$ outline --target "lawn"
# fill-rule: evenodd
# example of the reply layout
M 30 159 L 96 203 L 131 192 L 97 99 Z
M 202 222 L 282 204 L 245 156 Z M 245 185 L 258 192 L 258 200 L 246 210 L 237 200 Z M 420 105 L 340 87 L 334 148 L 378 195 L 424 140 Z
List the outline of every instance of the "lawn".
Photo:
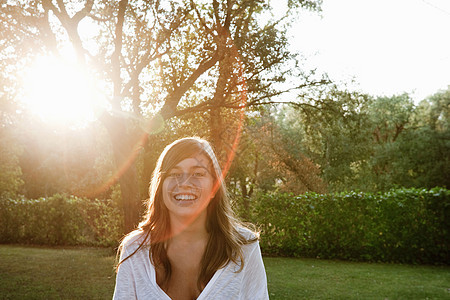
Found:
M 111 299 L 113 294 L 115 275 L 113 267 L 115 257 L 112 251 L 108 249 L 72 248 L 49 248 L 0 245 L 0 299 Z
M 419 266 L 392 264 L 378 264 L 309 259 L 277 258 L 264 258 L 267 273 L 270 298 L 275 299 L 450 299 L 450 267 Z
M 450 267 L 416 266 L 405 265 L 357 263 L 309 259 L 275 258 L 265 258 L 269 289 L 270 299 L 450 299 Z M 113 293 L 115 276 L 113 268 L 114 254 L 111 250 L 88 248 L 48 248 L 5 245 L 0 245 L 0 299 L 111 299 Z

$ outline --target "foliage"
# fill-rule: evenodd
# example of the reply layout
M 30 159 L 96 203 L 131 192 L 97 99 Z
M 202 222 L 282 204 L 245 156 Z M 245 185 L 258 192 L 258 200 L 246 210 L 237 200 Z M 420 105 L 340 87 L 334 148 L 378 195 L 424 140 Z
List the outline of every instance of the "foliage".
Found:
M 350 260 L 432 264 L 447 264 L 450 260 L 450 241 L 449 237 L 450 219 L 450 191 L 442 188 L 428 189 L 401 189 L 375 194 L 358 192 L 327 194 L 309 193 L 297 196 L 286 193 L 257 193 L 250 199 L 251 215 L 246 215 L 246 219 L 259 225 L 262 231 L 261 247 L 265 254 L 300 257 L 315 257 Z M 15 200 L 3 198 L 0 202 L 0 243 L 11 243 L 59 245 L 84 245 L 115 246 L 120 238 L 123 219 L 117 206 L 110 201 L 85 199 L 67 195 L 55 195 L 51 197 L 33 200 L 23 199 Z M 248 213 L 242 207 L 238 208 L 239 213 Z
M 412 100 L 408 94 L 403 94 L 398 96 L 386 97 L 380 97 L 371 102 L 369 106 L 370 115 L 368 116 L 372 119 L 372 123 L 374 127 L 373 132 L 376 143 L 382 143 L 395 142 L 396 140 L 402 132 L 410 124 L 414 108 L 414 105 Z
M 445 90 L 441 90 L 424 100 L 419 103 L 418 109 L 418 113 L 416 117 L 415 123 L 420 126 L 429 126 L 433 130 L 435 130 L 441 133 L 449 132 L 450 128 L 450 87 Z
M 325 185 L 320 176 L 320 171 L 318 167 L 305 153 L 306 151 L 302 144 L 302 133 L 289 123 L 289 117 L 283 109 L 276 114 L 268 109 L 262 109 L 258 112 L 254 112 L 253 117 L 248 119 L 241 140 L 230 176 L 235 185 L 241 188 L 245 185 L 251 190 L 258 189 L 264 191 L 273 190 L 275 187 L 282 191 L 291 192 L 299 194 L 309 191 L 318 192 L 325 192 Z
M 290 194 L 271 193 L 258 195 L 259 201 L 254 201 L 253 221 L 261 226 L 262 232 L 261 247 L 266 254 L 294 256 L 303 256 L 338 259 L 370 261 L 435 264 L 447 264 L 450 260 L 450 240 L 449 235 L 450 221 L 450 191 L 442 188 L 435 188 L 430 190 L 418 189 L 401 189 L 375 194 L 358 192 L 329 194 L 323 195 L 313 193 L 297 196 Z
M 63 49 L 72 48 L 77 63 L 88 70 L 90 75 L 100 81 L 101 91 L 107 97 L 111 109 L 105 110 L 99 119 L 108 131 L 116 169 L 123 171 L 118 178 L 122 198 L 121 207 L 124 213 L 126 230 L 132 229 L 138 218 L 138 208 L 141 197 L 135 153 L 142 147 L 150 149 L 152 145 L 142 145 L 142 136 L 155 133 L 147 125 L 155 115 L 166 121 L 189 113 L 209 113 L 209 130 L 211 141 L 221 150 L 221 133 L 227 128 L 226 117 L 247 106 L 259 104 L 284 91 L 274 87 L 274 83 L 284 81 L 295 61 L 287 49 L 286 27 L 294 17 L 294 12 L 299 9 L 320 10 L 321 0 L 287 1 L 288 7 L 286 14 L 279 19 L 272 17 L 270 1 L 243 0 L 229 1 L 140 1 L 136 0 L 106 1 L 14 1 L 3 2 L 0 14 L 1 43 L 0 57 L 8 59 L 8 64 L 20 69 L 27 66 L 33 57 L 51 54 L 64 57 Z M 298 82 L 306 86 L 315 81 L 303 76 L 298 76 Z M 91 34 L 83 35 L 80 27 L 90 24 Z M 243 105 L 240 96 L 245 93 L 250 101 Z M 303 71 L 295 69 L 296 75 L 301 75 Z
M 19 164 L 19 156 L 22 151 L 21 147 L 18 144 L 13 137 L 8 134 L 8 128 L 0 128 L 0 198 L 5 197 L 16 197 L 18 194 L 23 184 L 22 175 L 22 171 Z
M 421 127 L 405 131 L 395 142 L 376 147 L 376 156 L 371 158 L 371 163 L 374 167 L 379 167 L 383 166 L 383 172 L 380 167 L 371 177 L 367 177 L 375 187 L 375 189 L 381 190 L 395 186 L 410 187 L 422 187 L 429 188 L 437 186 L 441 186 L 448 187 L 450 182 L 450 147 L 449 132 L 443 134 L 433 130 L 429 127 Z
M 321 176 L 328 186 L 329 191 L 334 192 L 357 190 L 372 192 L 386 191 L 398 187 L 432 188 L 436 186 L 448 187 L 450 180 L 450 139 L 448 106 L 450 99 L 447 91 L 440 91 L 416 107 L 408 94 L 374 98 L 364 95 L 333 89 L 318 91 L 316 97 L 308 98 L 302 103 L 294 105 L 294 109 L 286 109 L 285 117 L 276 119 L 278 123 L 296 143 L 311 160 L 320 166 Z
M 321 176 L 328 186 L 329 192 L 356 189 L 361 182 L 367 185 L 366 178 L 360 179 L 361 172 L 365 167 L 370 156 L 372 142 L 367 107 L 371 99 L 368 95 L 333 88 L 317 91 L 316 97 L 307 97 L 304 102 L 294 106 L 295 110 L 288 111 L 289 119 L 295 120 L 290 127 L 284 120 L 286 131 L 292 128 L 292 139 L 300 140 L 305 152 L 314 162 L 320 166 Z
M 23 147 L 19 142 L 17 135 L 15 124 L 17 118 L 14 116 L 14 112 L 17 111 L 18 107 L 17 103 L 15 103 L 13 94 L 17 83 L 17 79 L 2 72 L 0 72 L 0 157 L 0 197 L 14 197 L 18 195 L 24 183 L 22 176 L 22 170 L 20 167 L 19 161 L 20 157 L 23 152 Z M 0 59 L 0 70 L 4 70 L 8 68 L 8 59 L 5 57 L 4 59 Z
M 20 156 L 20 164 L 24 185 L 20 192 L 27 198 L 33 199 L 50 196 L 56 193 L 65 193 L 82 196 L 109 198 L 110 194 L 103 192 L 93 192 L 113 175 L 113 164 L 111 156 L 111 151 L 108 147 L 106 133 L 99 128 L 99 124 L 92 124 L 85 128 L 76 130 L 65 128 L 54 129 L 49 125 L 30 118 L 24 118 L 21 123 L 15 131 L 19 143 L 24 149 Z
M 449 90 L 438 92 L 416 106 L 408 94 L 377 98 L 332 87 L 318 88 L 328 82 L 325 78 L 303 70 L 296 56 L 288 50 L 287 28 L 299 9 L 320 10 L 321 1 L 288 1 L 288 11 L 278 20 L 270 13 L 274 2 L 250 0 L 220 1 L 80 1 L 20 1 L 12 0 L 1 4 L 0 19 L 0 85 L 1 128 L 0 193 L 4 198 L 21 194 L 32 199 L 57 193 L 68 193 L 92 198 L 113 199 L 124 215 L 126 231 L 131 230 L 139 218 L 140 202 L 147 195 L 148 183 L 158 155 L 165 145 L 182 136 L 195 135 L 208 138 L 216 148 L 220 161 L 227 163 L 227 155 L 236 154 L 227 179 L 239 210 L 249 219 L 251 204 L 259 201 L 253 193 L 274 190 L 293 193 L 359 190 L 366 192 L 384 192 L 396 187 L 432 188 L 436 186 L 448 187 L 450 180 Z M 57 128 L 47 128 L 28 118 L 14 101 L 23 93 L 19 76 L 39 55 L 58 55 L 63 57 L 68 45 L 72 47 L 79 65 L 89 69 L 89 74 L 99 80 L 111 107 L 98 116 L 102 126 L 97 123 L 90 129 L 70 132 Z M 151 128 L 152 118 L 160 118 L 165 130 Z M 243 132 L 239 148 L 232 146 L 242 125 Z M 82 35 L 81 25 L 91 25 L 92 35 Z M 291 103 L 292 107 L 273 106 L 272 111 L 268 105 L 275 102 Z M 244 107 L 247 119 L 242 121 Z M 297 98 L 288 92 L 300 93 Z
M 117 206 L 107 200 L 93 200 L 58 194 L 47 198 L 31 199 L 21 199 L 15 200 L 7 198 L 0 199 L 0 243 L 12 243 L 58 245 L 82 245 L 115 246 L 121 236 L 123 218 Z
M 372 182 L 373 190 L 385 190 L 396 186 L 429 188 L 437 186 L 448 187 L 450 180 L 450 135 L 448 107 L 450 103 L 449 91 L 442 91 L 421 102 L 418 107 L 414 107 L 411 99 L 406 95 L 396 96 L 389 98 L 379 98 L 370 106 L 370 114 L 373 119 L 373 123 L 375 142 L 373 154 L 369 161 L 373 177 L 368 177 L 368 181 Z

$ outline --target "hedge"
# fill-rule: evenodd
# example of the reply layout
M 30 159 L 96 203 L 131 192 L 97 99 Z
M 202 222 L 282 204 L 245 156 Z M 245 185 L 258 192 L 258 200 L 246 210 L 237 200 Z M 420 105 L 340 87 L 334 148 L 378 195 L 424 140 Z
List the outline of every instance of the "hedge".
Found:
M 430 264 L 450 264 L 450 191 L 442 188 L 435 188 L 430 190 L 418 189 L 399 189 L 377 194 L 355 192 L 325 195 L 310 193 L 296 196 L 291 194 L 275 193 L 260 194 L 256 199 L 251 201 L 251 220 L 262 230 L 260 243 L 263 253 L 269 255 L 300 257 L 311 257 L 360 261 L 389 262 Z M 116 205 L 110 200 L 93 200 L 64 195 L 56 195 L 52 197 L 33 200 L 23 199 L 0 199 L 0 243 L 13 243 L 59 245 L 117 246 L 122 235 L 123 217 Z
M 450 264 L 450 234 L 450 191 L 442 188 L 435 188 L 431 190 L 417 189 L 396 189 L 383 194 L 360 193 L 356 192 L 323 195 L 310 193 L 298 196 L 275 193 L 259 195 L 258 201 L 253 201 L 253 221 L 258 224 L 262 231 L 260 244 L 264 254 L 273 255 L 366 261 L 435 264 Z
M 121 229 L 123 225 L 123 218 L 118 208 L 109 200 L 93 200 L 58 194 L 51 197 L 33 200 L 27 199 L 0 199 L 0 243 L 44 244 L 49 245 L 74 245 L 97 246 L 117 246 L 121 236 Z

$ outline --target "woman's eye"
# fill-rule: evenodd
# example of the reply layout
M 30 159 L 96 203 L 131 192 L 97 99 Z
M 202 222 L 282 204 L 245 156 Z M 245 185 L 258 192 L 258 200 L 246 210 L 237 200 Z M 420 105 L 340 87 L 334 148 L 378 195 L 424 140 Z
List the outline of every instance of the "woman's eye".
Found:
M 193 176 L 198 177 L 202 177 L 206 176 L 206 173 L 204 172 L 195 172 L 194 171 Z
M 168 177 L 174 178 L 178 178 L 181 177 L 181 173 L 177 172 L 173 172 L 169 173 Z

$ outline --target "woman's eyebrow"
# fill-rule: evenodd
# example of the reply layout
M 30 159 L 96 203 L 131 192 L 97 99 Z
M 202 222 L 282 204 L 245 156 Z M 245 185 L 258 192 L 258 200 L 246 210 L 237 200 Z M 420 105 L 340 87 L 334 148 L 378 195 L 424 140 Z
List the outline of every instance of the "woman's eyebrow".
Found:
M 194 165 L 196 166 L 191 166 L 190 169 L 202 168 L 203 169 L 207 170 L 209 169 L 205 166 L 201 165 Z M 178 169 L 176 170 L 181 170 L 182 168 L 183 167 L 176 165 L 178 166 L 174 166 L 171 170 Z
M 196 165 L 198 166 L 194 166 L 190 167 L 190 170 L 196 170 L 201 169 L 206 171 L 209 172 L 208 168 L 204 166 L 200 165 Z

